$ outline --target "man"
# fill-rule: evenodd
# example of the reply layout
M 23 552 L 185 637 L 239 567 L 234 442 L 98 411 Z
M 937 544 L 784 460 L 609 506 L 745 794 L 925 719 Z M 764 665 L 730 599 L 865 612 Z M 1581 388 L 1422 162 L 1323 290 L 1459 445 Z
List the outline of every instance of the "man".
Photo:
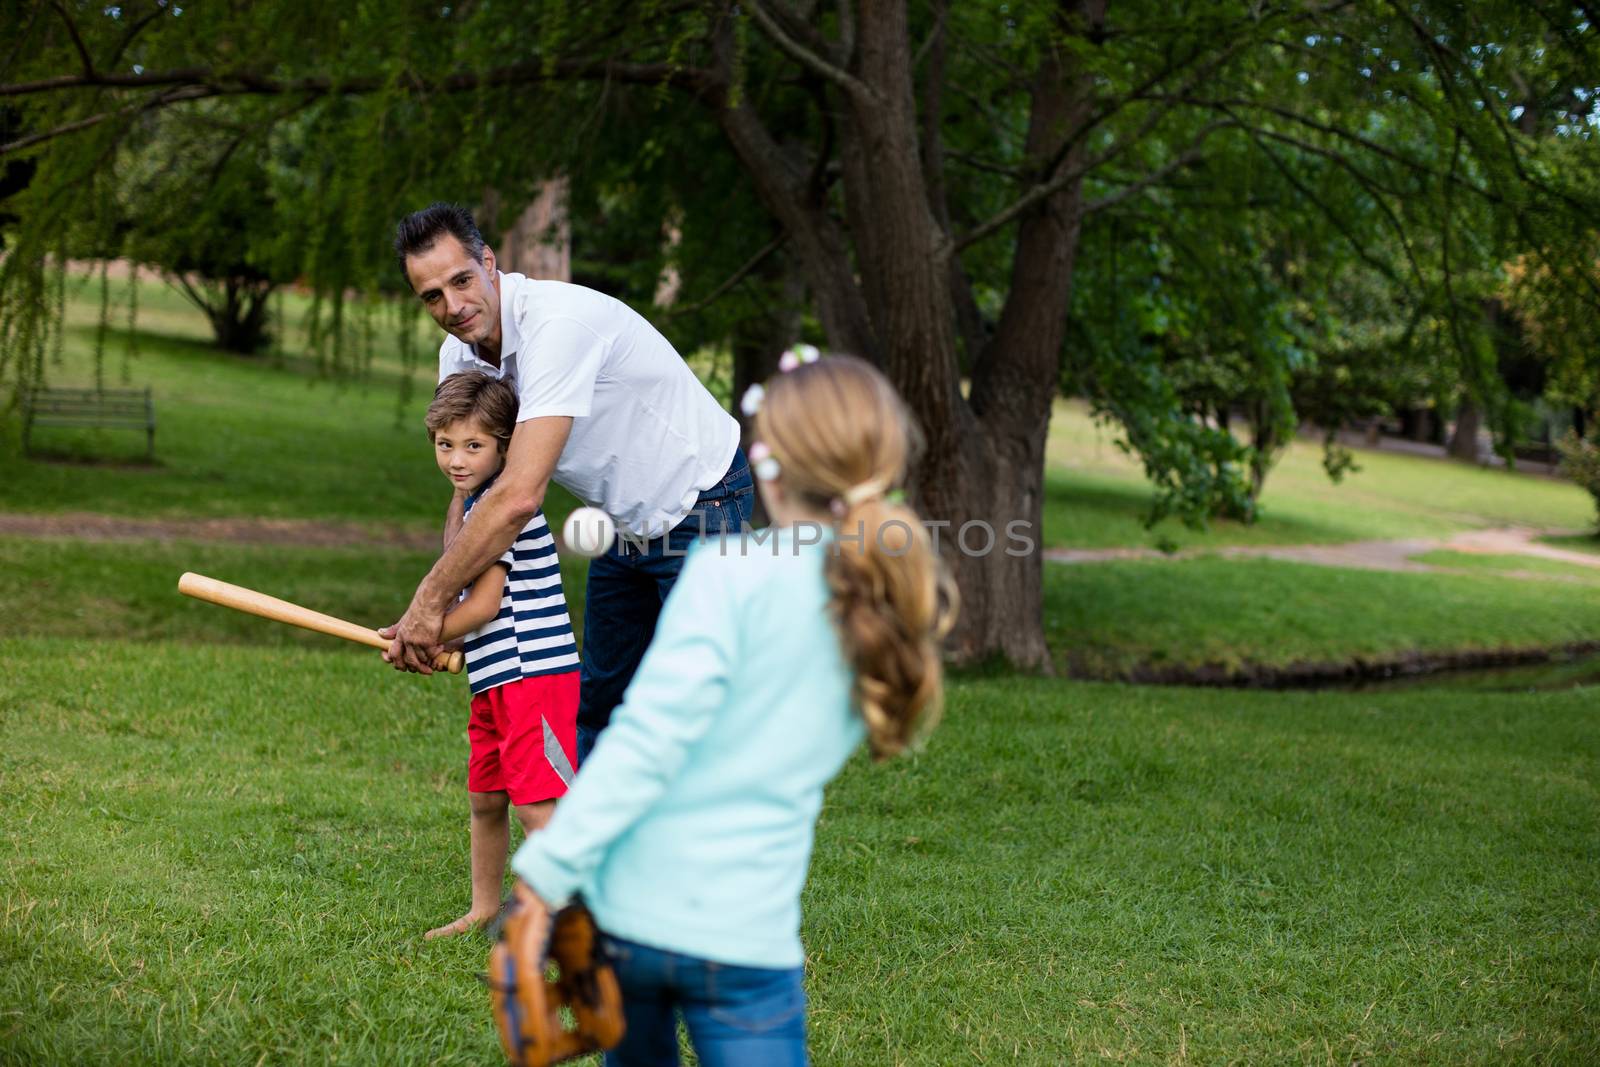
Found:
M 543 501 L 550 480 L 614 517 L 621 535 L 609 551 L 591 562 L 586 591 L 578 721 L 578 756 L 581 763 L 604 728 L 651 640 L 662 603 L 675 580 L 688 545 L 700 535 L 743 529 L 753 507 L 753 487 L 736 422 L 705 389 L 673 348 L 648 322 L 619 301 L 584 287 L 500 272 L 470 213 L 457 205 L 435 204 L 399 221 L 394 247 L 407 282 L 448 336 L 440 348 L 440 379 L 468 369 L 511 381 L 519 397 L 518 420 L 500 477 L 475 505 L 472 521 L 463 525 L 459 504 L 446 517 L 446 550 L 417 589 L 404 617 L 384 634 L 394 638 L 385 658 L 401 669 L 428 674 L 446 609 L 467 584 L 506 551 Z

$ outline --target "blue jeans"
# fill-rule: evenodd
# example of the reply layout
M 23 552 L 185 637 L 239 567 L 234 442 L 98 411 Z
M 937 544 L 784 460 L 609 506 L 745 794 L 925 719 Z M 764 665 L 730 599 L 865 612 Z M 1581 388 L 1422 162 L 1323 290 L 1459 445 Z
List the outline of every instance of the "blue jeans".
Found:
M 754 486 L 743 449 L 737 450 L 726 475 L 715 485 L 701 493 L 692 512 L 666 535 L 641 543 L 619 537 L 608 552 L 592 561 L 587 577 L 577 734 L 577 755 L 581 766 L 620 701 L 652 638 L 661 607 L 678 576 L 688 547 L 702 537 L 743 530 L 748 523 L 754 506 Z
M 626 1029 L 620 1045 L 604 1057 L 605 1067 L 678 1067 L 677 1015 L 682 1015 L 701 1067 L 804 1067 L 807 1063 L 803 968 L 773 969 L 732 966 L 608 937 L 606 941 L 622 991 Z

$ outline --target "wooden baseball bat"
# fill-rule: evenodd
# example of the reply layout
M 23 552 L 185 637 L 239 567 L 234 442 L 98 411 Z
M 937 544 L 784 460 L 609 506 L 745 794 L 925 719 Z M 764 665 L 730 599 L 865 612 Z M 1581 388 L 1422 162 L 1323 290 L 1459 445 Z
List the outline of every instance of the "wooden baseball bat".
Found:
M 385 650 L 390 647 L 391 642 L 376 631 L 246 588 L 187 571 L 179 578 L 178 591 L 187 596 L 265 618 Z M 461 651 L 444 651 L 437 656 L 432 665 L 437 670 L 460 673 L 464 661 Z

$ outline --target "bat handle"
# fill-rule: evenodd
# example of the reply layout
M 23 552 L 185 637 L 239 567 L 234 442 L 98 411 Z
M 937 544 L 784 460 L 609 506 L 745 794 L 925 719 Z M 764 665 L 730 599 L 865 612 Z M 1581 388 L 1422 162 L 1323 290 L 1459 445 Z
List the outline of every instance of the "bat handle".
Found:
M 446 671 L 452 674 L 460 674 L 464 664 L 464 657 L 462 651 L 456 651 L 443 651 L 436 656 L 432 663 L 434 669 L 440 671 Z

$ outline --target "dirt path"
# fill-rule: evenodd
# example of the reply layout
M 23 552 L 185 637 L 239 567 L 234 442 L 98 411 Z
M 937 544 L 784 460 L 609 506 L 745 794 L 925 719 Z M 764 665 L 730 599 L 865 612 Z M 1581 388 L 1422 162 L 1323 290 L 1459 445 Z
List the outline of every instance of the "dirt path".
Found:
M 1562 549 L 1537 542 L 1536 537 L 1569 533 L 1530 527 L 1506 527 L 1462 532 L 1447 539 L 1376 540 L 1323 545 L 1243 546 L 1186 549 L 1169 555 L 1154 549 L 1126 548 L 1100 549 L 1045 549 L 1045 559 L 1055 563 L 1077 564 L 1136 559 L 1170 560 L 1212 555 L 1228 558 L 1266 558 L 1336 567 L 1390 571 L 1450 572 L 1450 568 L 1417 562 L 1410 557 L 1438 549 L 1485 555 L 1521 555 L 1600 569 L 1600 555 Z M 1564 576 L 1516 570 L 1515 576 L 1562 580 Z

